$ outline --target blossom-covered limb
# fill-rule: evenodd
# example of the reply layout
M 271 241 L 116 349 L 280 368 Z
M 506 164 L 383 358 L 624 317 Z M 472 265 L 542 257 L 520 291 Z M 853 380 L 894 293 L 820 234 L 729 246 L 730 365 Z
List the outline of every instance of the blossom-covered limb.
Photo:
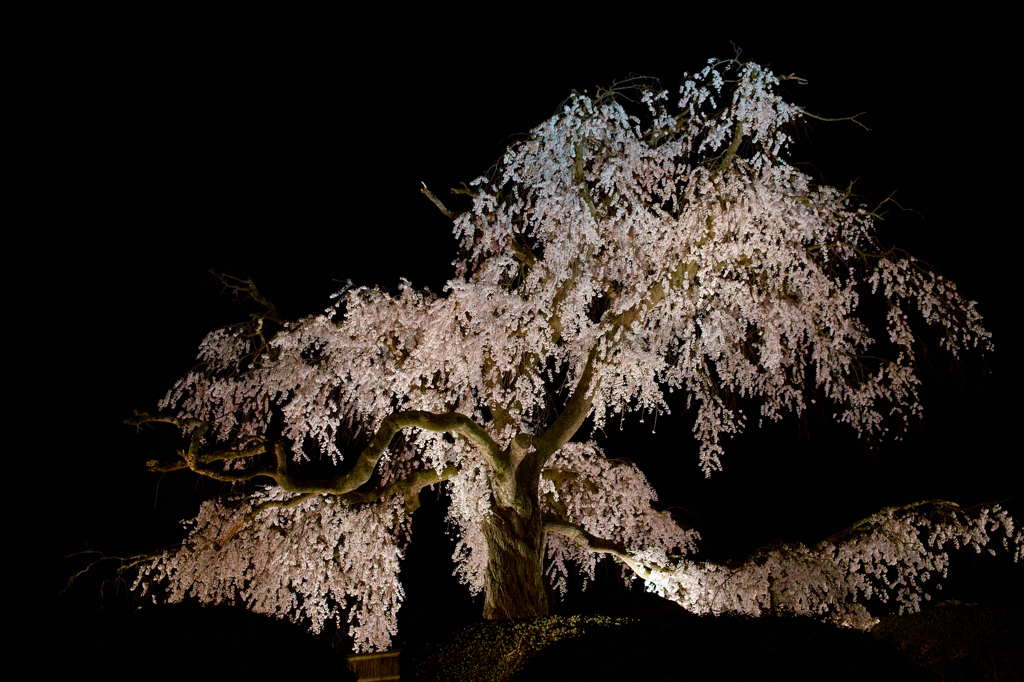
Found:
M 247 516 L 247 521 L 262 512 L 272 509 L 280 509 L 284 510 L 299 506 L 304 503 L 318 493 L 304 493 L 285 499 L 269 499 L 254 506 L 252 510 Z
M 271 498 L 257 504 L 238 521 L 228 532 L 225 536 L 214 543 L 218 549 L 229 541 L 248 524 L 261 513 L 272 509 L 289 510 L 297 507 L 305 503 L 317 494 L 315 493 L 304 493 L 285 499 Z
M 672 574 L 672 569 L 652 562 L 645 562 L 640 560 L 622 544 L 595 536 L 579 526 L 552 515 L 545 515 L 545 531 L 562 536 L 570 540 L 580 548 L 588 552 L 596 554 L 606 554 L 615 558 L 628 567 L 640 577 L 646 580 L 652 579 L 656 573 Z
M 544 523 L 545 531 L 558 534 L 571 540 L 588 551 L 598 553 L 606 553 L 627 562 L 629 553 L 626 547 L 622 544 L 594 536 L 579 526 L 550 514 L 545 516 Z
M 969 547 L 980 553 L 984 546 L 995 555 L 993 533 L 999 532 L 1004 549 L 1018 562 L 1024 555 L 1024 539 L 1014 518 L 996 505 L 967 511 L 945 500 L 924 500 L 913 503 L 886 508 L 809 548 L 799 543 L 775 543 L 759 549 L 744 561 L 722 565 L 705 562 L 680 561 L 668 571 L 654 572 L 648 579 L 648 587 L 695 613 L 733 613 L 753 616 L 768 614 L 806 615 L 830 620 L 848 626 L 869 630 L 877 622 L 863 605 L 871 598 L 897 603 L 900 613 L 918 611 L 923 600 L 931 599 L 927 589 L 941 589 L 941 585 L 931 581 L 947 576 L 952 550 Z M 644 550 L 635 554 L 633 558 L 660 557 Z
M 1024 560 L 1024 534 L 1020 533 L 1021 522 L 998 504 L 983 504 L 970 508 L 964 508 L 955 502 L 939 499 L 925 499 L 906 504 L 890 506 L 856 522 L 816 544 L 813 549 L 819 551 L 856 543 L 862 543 L 880 528 L 885 528 L 897 521 L 930 530 L 926 543 L 936 550 L 951 540 L 956 546 L 972 546 L 980 553 L 981 547 L 991 543 L 990 533 L 1002 529 L 1004 549 L 1008 550 L 1015 561 Z
M 571 442 L 561 449 L 543 472 L 542 490 L 546 510 L 545 529 L 550 533 L 547 551 L 548 571 L 558 589 L 563 593 L 570 563 L 593 579 L 597 554 L 608 553 L 625 563 L 637 575 L 649 581 L 655 580 L 653 572 L 674 572 L 680 558 L 696 551 L 697 532 L 679 524 L 668 511 L 656 508 L 657 493 L 633 462 L 627 459 L 608 459 L 596 444 Z
M 936 511 L 949 515 L 954 515 L 961 510 L 960 505 L 954 502 L 940 499 L 925 499 L 905 504 L 886 507 L 871 515 L 859 520 L 840 531 L 836 532 L 816 544 L 814 548 L 821 548 L 828 544 L 834 544 L 842 542 L 859 532 L 870 528 L 878 523 L 878 519 L 883 516 L 893 515 L 930 506 Z

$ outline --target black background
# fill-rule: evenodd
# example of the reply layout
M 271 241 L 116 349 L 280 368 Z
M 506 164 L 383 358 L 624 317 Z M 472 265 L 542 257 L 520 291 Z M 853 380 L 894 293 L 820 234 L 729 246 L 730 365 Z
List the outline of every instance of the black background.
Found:
M 286 317 L 318 313 L 345 280 L 396 289 L 400 276 L 439 292 L 452 273 L 455 243 L 449 222 L 419 192 L 421 180 L 447 201 L 447 188 L 485 172 L 512 140 L 550 116 L 573 89 L 589 91 L 635 74 L 657 77 L 672 90 L 710 57 L 742 56 L 809 82 L 784 86 L 791 101 L 827 118 L 862 114 L 870 133 L 849 122 L 813 122 L 799 129 L 792 156 L 820 181 L 844 187 L 849 180 L 872 205 L 891 195 L 898 201 L 880 227 L 881 240 L 907 248 L 953 280 L 982 313 L 997 350 L 954 362 L 932 342 L 920 356 L 925 415 L 903 439 L 868 451 L 852 431 L 819 414 L 751 429 L 727 444 L 723 471 L 704 479 L 686 412 L 659 417 L 656 435 L 634 417 L 600 438 L 609 455 L 633 458 L 647 473 L 661 500 L 703 535 L 702 555 L 712 560 L 738 559 L 775 538 L 813 543 L 886 505 L 939 497 L 969 505 L 1000 500 L 1020 517 L 1017 397 L 1019 227 L 1016 119 L 1010 94 L 1017 80 L 995 16 L 939 17 L 926 32 L 913 22 L 869 17 L 812 25 L 758 17 L 622 16 L 563 21 L 523 12 L 493 19 L 461 15 L 403 15 L 383 8 L 357 20 L 350 16 L 59 16 L 40 21 L 37 45 L 22 58 L 25 161 L 18 181 L 26 211 L 13 221 L 30 245 L 13 251 L 16 292 L 28 292 L 19 369 L 29 405 L 22 407 L 25 457 L 39 486 L 24 486 L 33 506 L 47 500 L 31 533 L 46 567 L 41 599 L 88 621 L 131 604 L 123 589 L 111 584 L 101 601 L 98 580 L 85 578 L 54 603 L 50 597 L 84 560 L 64 555 L 89 548 L 117 555 L 149 550 L 181 538 L 178 520 L 193 515 L 199 500 L 220 491 L 219 485 L 182 474 L 147 474 L 143 463 L 180 445 L 172 431 L 123 426 L 132 409 L 149 409 L 190 366 L 205 332 L 243 316 L 207 269 L 251 277 Z M 425 497 L 402 576 L 409 595 L 400 614 L 400 638 L 480 615 L 480 606 L 454 578 L 441 503 Z M 1019 599 L 1019 567 L 958 554 L 959 580 L 938 596 L 965 599 Z M 607 580 L 592 588 L 596 606 L 615 584 Z

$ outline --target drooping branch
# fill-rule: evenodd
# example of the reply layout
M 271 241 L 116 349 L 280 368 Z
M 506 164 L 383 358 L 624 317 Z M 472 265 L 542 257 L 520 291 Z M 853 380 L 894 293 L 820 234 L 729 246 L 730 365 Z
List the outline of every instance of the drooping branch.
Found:
M 119 577 L 131 570 L 152 561 L 162 555 L 168 548 L 159 551 L 128 556 L 105 555 L 100 552 L 93 550 L 72 553 L 65 556 L 66 559 L 76 556 L 88 554 L 98 555 L 98 557 L 91 561 L 83 568 L 77 571 L 70 576 L 57 596 L 63 595 L 71 586 L 73 582 L 102 563 L 110 561 L 120 561 L 121 565 L 116 570 L 115 574 Z
M 597 537 L 580 527 L 551 515 L 546 515 L 544 522 L 544 531 L 558 534 L 571 540 L 583 549 L 595 553 L 606 553 L 625 561 L 629 559 L 629 553 L 624 545 Z
M 222 538 L 215 543 L 218 549 L 231 540 L 244 526 L 248 524 L 257 516 L 264 511 L 274 508 L 281 509 L 290 509 L 300 505 L 316 495 L 313 493 L 304 493 L 285 500 L 268 500 L 257 505 L 249 512 L 236 524 L 231 528 L 227 535 Z

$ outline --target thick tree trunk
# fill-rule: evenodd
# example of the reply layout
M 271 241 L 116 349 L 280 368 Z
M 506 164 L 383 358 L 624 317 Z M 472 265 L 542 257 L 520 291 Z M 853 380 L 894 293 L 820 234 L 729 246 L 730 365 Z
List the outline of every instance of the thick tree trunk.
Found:
M 514 508 L 495 506 L 492 510 L 491 522 L 483 529 L 488 545 L 489 557 L 486 573 L 485 602 L 483 615 L 485 619 L 506 619 L 542 616 L 548 614 L 548 602 L 543 572 L 544 542 L 543 524 L 538 505 L 534 504 L 532 514 L 523 514 Z

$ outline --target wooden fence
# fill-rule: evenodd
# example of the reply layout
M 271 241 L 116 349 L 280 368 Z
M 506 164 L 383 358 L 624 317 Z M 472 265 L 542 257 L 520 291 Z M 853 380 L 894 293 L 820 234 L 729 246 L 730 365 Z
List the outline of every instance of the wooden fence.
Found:
M 401 650 L 391 651 L 347 656 L 348 660 L 355 671 L 359 682 L 376 682 L 395 681 L 399 680 L 399 657 Z

